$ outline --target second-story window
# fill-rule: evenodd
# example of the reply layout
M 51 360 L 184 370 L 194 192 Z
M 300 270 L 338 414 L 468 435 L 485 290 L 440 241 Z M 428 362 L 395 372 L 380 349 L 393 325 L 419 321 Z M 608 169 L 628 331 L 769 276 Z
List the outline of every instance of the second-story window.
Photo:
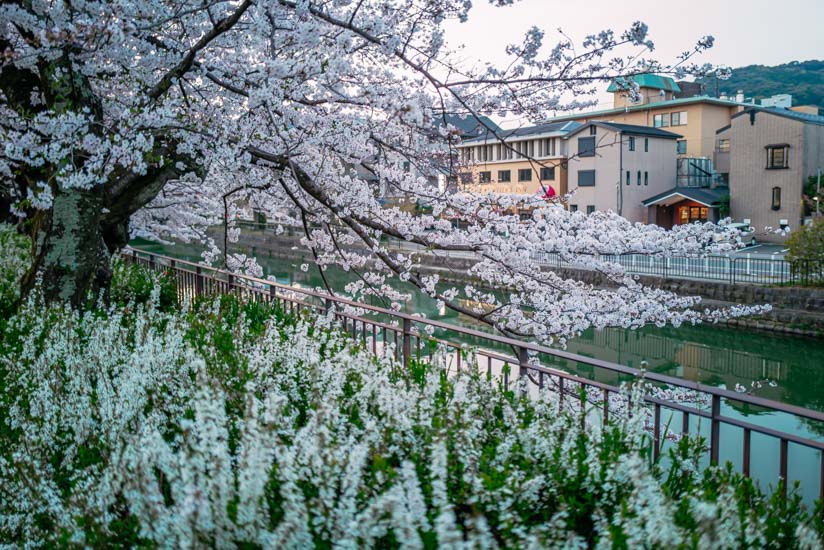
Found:
M 580 170 L 578 173 L 578 187 L 591 186 L 595 186 L 595 170 Z
M 664 127 L 670 127 L 670 116 L 669 112 L 664 114 L 657 114 L 653 116 L 653 126 L 657 128 Z
M 460 179 L 462 184 L 471 184 L 473 180 L 472 173 L 468 172 L 466 172 L 460 174 Z
M 597 129 L 595 125 L 591 125 L 589 129 L 589 133 L 591 136 L 595 136 L 597 132 Z
M 631 182 L 631 173 L 628 169 L 626 172 L 626 185 L 629 186 Z
M 717 152 L 722 153 L 730 153 L 730 139 L 719 139 L 717 142 Z
M 688 122 L 688 116 L 686 111 L 681 112 L 675 112 L 671 114 L 671 126 L 675 126 L 686 125 Z
M 677 140 L 676 150 L 677 154 L 681 155 L 685 155 L 687 152 L 687 140 Z
M 641 184 L 641 170 L 637 171 L 637 185 L 640 186 Z
M 649 176 L 648 171 L 645 171 L 644 174 L 644 185 L 647 186 L 648 186 L 649 180 Z
M 479 183 L 490 183 L 491 181 L 491 172 L 489 171 L 481 171 L 479 174 Z
M 555 180 L 555 167 L 542 167 L 540 174 L 540 180 Z
M 510 182 L 511 180 L 511 171 L 509 170 L 499 170 L 498 173 L 498 182 Z
M 779 144 L 777 145 L 770 145 L 766 147 L 767 155 L 767 169 L 784 169 L 789 168 L 788 161 L 788 153 L 789 145 L 785 144 Z
M 644 152 L 649 152 L 649 140 L 648 138 L 644 138 Z
M 628 140 L 628 150 L 631 151 L 635 151 L 635 137 L 629 135 Z
M 530 169 L 519 169 L 518 172 L 518 181 L 520 182 L 524 182 L 531 181 L 532 179 L 532 170 Z
M 590 157 L 595 156 L 595 137 L 586 137 L 578 139 L 578 153 L 579 157 Z

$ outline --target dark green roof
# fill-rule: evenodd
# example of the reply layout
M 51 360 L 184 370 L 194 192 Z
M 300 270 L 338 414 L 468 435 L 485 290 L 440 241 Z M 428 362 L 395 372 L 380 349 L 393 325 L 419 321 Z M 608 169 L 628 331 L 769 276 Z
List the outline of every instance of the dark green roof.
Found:
M 650 88 L 669 91 L 675 93 L 680 93 L 681 89 L 678 85 L 672 78 L 654 74 L 640 74 L 629 77 L 621 77 L 612 82 L 606 91 L 611 92 L 616 92 L 628 89 L 628 82 L 633 81 L 637 83 L 640 88 Z
M 652 127 L 611 122 L 593 121 L 580 126 L 568 134 L 565 138 L 569 138 L 590 126 L 595 126 L 608 128 L 626 135 L 633 135 L 655 137 L 669 139 L 677 139 L 683 137 L 682 135 L 657 128 Z
M 657 203 L 676 196 L 685 199 L 694 201 L 709 207 L 715 207 L 719 205 L 724 196 L 729 194 L 729 189 L 725 187 L 714 188 L 698 187 L 677 187 L 651 197 L 641 202 L 645 206 L 650 206 Z

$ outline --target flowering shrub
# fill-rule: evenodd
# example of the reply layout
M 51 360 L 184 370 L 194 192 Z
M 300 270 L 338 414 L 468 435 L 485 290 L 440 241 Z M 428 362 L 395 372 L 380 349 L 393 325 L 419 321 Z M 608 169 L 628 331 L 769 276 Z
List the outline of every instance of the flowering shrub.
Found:
M 174 278 L 164 273 L 159 273 L 145 269 L 138 265 L 125 262 L 119 257 L 115 256 L 112 261 L 112 270 L 113 274 L 112 281 L 109 291 L 109 297 L 112 302 L 122 306 L 131 303 L 145 304 L 149 301 L 156 286 L 158 290 L 158 304 L 161 309 L 166 310 L 177 306 L 177 286 Z
M 19 297 L 20 281 L 30 264 L 30 254 L 27 239 L 23 236 L 18 234 L 14 226 L 0 223 L 0 320 L 11 314 Z
M 474 371 L 447 375 L 443 357 L 402 368 L 388 351 L 377 359 L 321 320 L 291 316 L 276 307 L 224 297 L 166 311 L 158 306 L 161 290 L 156 286 L 146 304 L 80 312 L 59 306 L 42 307 L 33 296 L 9 322 L 0 347 L 0 545 L 51 546 L 273 547 L 532 548 L 659 548 L 821 547 L 821 515 L 809 516 L 795 495 L 766 497 L 754 484 L 725 468 L 697 472 L 698 443 L 681 439 L 666 468 L 652 460 L 641 414 L 615 420 L 607 429 L 581 425 L 575 413 L 558 411 L 558 402 L 549 391 L 532 399 Z

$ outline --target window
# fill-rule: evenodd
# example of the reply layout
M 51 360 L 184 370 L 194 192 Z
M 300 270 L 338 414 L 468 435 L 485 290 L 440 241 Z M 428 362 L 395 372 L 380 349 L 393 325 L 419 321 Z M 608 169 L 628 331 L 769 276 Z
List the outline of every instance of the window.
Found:
M 657 128 L 664 127 L 668 127 L 670 124 L 670 117 L 669 112 L 665 114 L 658 114 L 653 116 L 653 126 Z
M 555 156 L 554 138 L 546 138 L 542 141 L 544 142 L 543 151 L 543 156 Z
M 677 154 L 684 155 L 687 153 L 687 141 L 685 140 L 677 140 L 676 150 Z
M 585 186 L 595 186 L 595 170 L 582 170 L 578 172 L 578 186 L 582 187 Z
M 707 221 L 708 213 L 708 208 L 699 206 L 682 206 L 678 208 L 678 224 L 684 224 L 696 222 L 703 222 Z
M 578 210 L 578 205 L 576 204 L 571 204 L 569 207 L 571 212 L 577 212 Z
M 781 206 L 781 188 L 776 186 L 772 188 L 772 202 L 771 206 L 772 210 L 780 210 Z
M 532 180 L 532 170 L 530 169 L 519 169 L 518 172 L 518 181 L 521 182 L 527 182 Z
M 635 151 L 635 137 L 629 135 L 628 140 L 628 150 L 631 151 Z
M 510 182 L 511 180 L 511 171 L 509 170 L 499 170 L 497 176 L 498 174 L 498 182 Z
M 410 161 L 404 161 L 403 164 L 403 168 L 404 172 L 410 172 L 411 166 L 411 165 Z
M 528 154 L 531 158 L 535 156 L 534 146 L 535 144 L 535 140 L 530 140 L 528 143 Z
M 631 182 L 631 173 L 628 169 L 626 172 L 626 185 L 629 186 Z
M 676 112 L 671 114 L 671 126 L 675 126 L 686 125 L 688 122 L 688 116 L 686 111 L 682 112 Z
M 595 156 L 595 137 L 586 137 L 584 138 L 578 138 L 578 151 L 579 157 L 590 157 Z
M 640 186 L 641 184 L 641 170 L 637 171 L 637 185 Z
M 542 167 L 540 174 L 540 180 L 555 180 L 555 167 Z
M 649 140 L 650 139 L 646 138 L 644 140 L 644 152 L 649 152 Z
M 766 147 L 767 153 L 767 169 L 784 169 L 789 168 L 788 163 L 788 153 L 789 145 L 783 144 L 779 145 L 770 145 Z
M 647 186 L 648 186 L 649 178 L 648 172 L 646 170 L 644 173 L 644 185 Z
M 595 206 L 593 205 L 587 205 L 587 213 L 588 215 L 594 213 L 595 211 Z
M 490 183 L 491 181 L 491 172 L 489 171 L 481 171 L 479 174 L 479 183 Z
M 730 153 L 730 139 L 719 139 L 717 142 L 717 152 L 722 153 Z
M 595 136 L 597 131 L 597 130 L 596 126 L 592 125 L 591 125 L 589 129 L 589 135 L 591 136 Z
M 460 179 L 462 184 L 468 184 L 472 183 L 473 177 L 472 179 L 472 174 L 468 172 L 466 172 L 460 174 Z

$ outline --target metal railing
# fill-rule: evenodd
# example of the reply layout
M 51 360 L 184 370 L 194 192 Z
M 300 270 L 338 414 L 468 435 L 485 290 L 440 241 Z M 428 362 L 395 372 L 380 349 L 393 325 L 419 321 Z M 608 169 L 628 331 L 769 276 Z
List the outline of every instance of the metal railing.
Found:
M 687 392 L 700 398 L 686 402 L 652 393 L 645 395 L 644 401 L 649 418 L 653 456 L 658 459 L 667 441 L 670 425 L 680 426 L 680 435 L 702 434 L 701 421 L 708 423 L 707 451 L 710 464 L 719 464 L 722 448 L 721 429 L 738 431 L 740 446 L 734 445 L 728 433 L 723 440 L 725 446 L 738 447 L 740 462 L 739 470 L 749 477 L 755 465 L 752 450 L 753 435 L 778 441 L 777 476 L 786 483 L 795 480 L 811 484 L 810 472 L 803 468 L 806 479 L 789 476 L 790 449 L 816 453 L 818 485 L 815 498 L 824 498 L 824 442 L 731 416 L 732 411 L 742 410 L 783 414 L 816 426 L 817 433 L 824 433 L 824 413 L 800 407 L 656 373 L 644 372 L 618 364 L 528 342 L 345 299 L 321 292 L 297 288 L 267 280 L 236 274 L 186 261 L 128 248 L 121 253 L 122 259 L 166 274 L 175 280 L 180 300 L 224 293 L 236 294 L 244 299 L 277 303 L 288 312 L 332 315 L 342 330 L 376 355 L 383 348 L 392 349 L 401 363 L 407 366 L 411 359 L 425 360 L 432 357 L 434 343 L 452 351 L 458 369 L 469 362 L 466 344 L 457 340 L 472 342 L 475 368 L 485 368 L 489 376 L 495 369 L 509 383 L 508 367 L 512 366 L 520 379 L 526 379 L 530 389 L 547 387 L 558 393 L 559 407 L 567 400 L 576 401 L 582 422 L 595 419 L 605 425 L 615 413 L 614 402 L 623 390 L 619 385 L 587 378 L 548 366 L 569 362 L 606 373 L 611 380 L 630 381 L 642 376 L 647 383 Z M 775 464 L 775 457 L 759 451 L 756 456 Z M 427 334 L 434 330 L 446 333 L 449 339 L 441 339 Z
M 691 258 L 685 257 L 661 257 L 629 254 L 627 255 L 601 255 L 592 259 L 620 264 L 627 273 L 655 277 L 718 281 L 732 284 L 744 283 L 778 285 L 783 284 L 794 284 L 803 286 L 824 285 L 824 260 L 790 260 L 755 257 L 750 254 L 734 256 L 711 256 Z M 579 261 L 566 261 L 557 254 L 551 253 L 535 253 L 532 257 L 535 261 L 552 268 L 587 269 L 586 258 Z

